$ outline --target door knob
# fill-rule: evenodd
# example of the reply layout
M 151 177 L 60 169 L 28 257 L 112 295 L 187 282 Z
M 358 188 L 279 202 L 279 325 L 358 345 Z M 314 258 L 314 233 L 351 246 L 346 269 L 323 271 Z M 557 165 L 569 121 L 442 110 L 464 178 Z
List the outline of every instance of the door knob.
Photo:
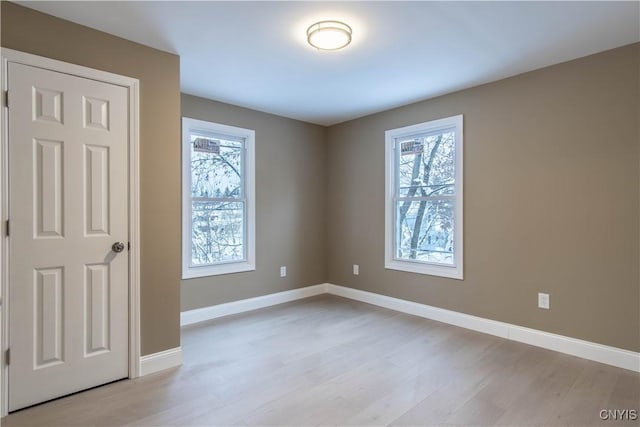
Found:
M 125 244 L 121 242 L 117 242 L 113 244 L 112 247 L 113 252 L 119 253 L 123 251 L 125 247 Z

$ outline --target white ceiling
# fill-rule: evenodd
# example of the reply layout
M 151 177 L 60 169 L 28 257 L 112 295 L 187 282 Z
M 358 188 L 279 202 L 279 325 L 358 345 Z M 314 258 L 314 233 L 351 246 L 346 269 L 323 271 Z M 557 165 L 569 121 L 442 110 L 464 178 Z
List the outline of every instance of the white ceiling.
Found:
M 125 2 L 48 2 L 19 2 L 25 6 L 153 47 L 178 54 L 181 58 L 181 86 L 183 92 L 314 123 L 328 125 L 532 70 L 631 43 L 640 41 L 640 2 L 237 2 L 181 2 L 159 1 Z M 340 52 L 316 51 L 306 44 L 306 27 L 321 19 L 340 19 L 353 27 L 353 43 Z

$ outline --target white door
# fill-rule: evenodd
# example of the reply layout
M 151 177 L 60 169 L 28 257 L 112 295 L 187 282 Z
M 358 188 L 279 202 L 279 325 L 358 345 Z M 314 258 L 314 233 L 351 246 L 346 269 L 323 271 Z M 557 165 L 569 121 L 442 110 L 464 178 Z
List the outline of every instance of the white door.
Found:
M 128 256 L 127 247 L 128 225 L 128 90 L 123 87 L 11 62 L 8 69 L 9 108 L 9 350 L 9 410 L 14 410 L 128 376 Z M 124 243 L 122 252 L 111 247 L 116 242 Z

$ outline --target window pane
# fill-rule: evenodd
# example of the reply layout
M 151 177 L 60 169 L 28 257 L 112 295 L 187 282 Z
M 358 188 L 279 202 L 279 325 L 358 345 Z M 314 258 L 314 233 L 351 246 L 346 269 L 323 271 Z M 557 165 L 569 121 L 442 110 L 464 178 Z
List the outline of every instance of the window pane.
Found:
M 396 145 L 398 149 L 399 165 L 398 169 L 399 197 L 426 197 L 436 195 L 455 195 L 455 130 L 451 129 L 435 134 L 396 139 Z
M 198 201 L 192 203 L 192 265 L 196 266 L 224 262 L 240 261 L 245 259 L 244 252 L 244 211 L 245 207 L 243 202 L 228 202 Z
M 196 134 L 191 134 L 191 172 L 192 180 L 191 191 L 192 197 L 227 198 L 235 198 L 242 197 L 242 147 L 241 143 L 220 138 L 207 137 Z
M 452 200 L 430 200 L 428 201 L 401 201 L 397 203 L 396 210 L 397 225 L 396 244 L 396 258 L 401 259 L 434 262 L 453 265 L 454 261 L 454 204 Z

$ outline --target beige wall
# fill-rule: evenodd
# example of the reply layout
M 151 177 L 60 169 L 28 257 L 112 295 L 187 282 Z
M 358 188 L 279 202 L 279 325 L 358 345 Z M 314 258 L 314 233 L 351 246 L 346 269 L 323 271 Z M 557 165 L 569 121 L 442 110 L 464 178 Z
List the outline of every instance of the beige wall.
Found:
M 328 278 L 329 282 L 632 350 L 640 351 L 639 210 L 639 113 L 640 43 L 337 125 L 328 129 Z M 465 154 L 465 281 L 393 271 L 384 269 L 384 130 L 459 114 L 464 114 Z M 538 292 L 550 292 L 551 311 L 536 309 Z M 351 275 L 352 264 L 360 264 L 360 276 Z
M 325 128 L 319 126 L 187 95 L 182 95 L 182 116 L 256 130 L 256 271 L 185 280 L 182 287 L 182 309 L 187 310 L 321 283 L 325 283 L 325 199 L 326 165 Z M 287 278 L 279 278 L 279 266 L 287 266 Z
M 177 347 L 180 343 L 179 319 L 180 253 L 180 109 L 179 60 L 178 56 L 153 49 L 4 1 L 1 4 L 1 46 L 140 79 L 141 245 L 141 336 L 142 355 Z

